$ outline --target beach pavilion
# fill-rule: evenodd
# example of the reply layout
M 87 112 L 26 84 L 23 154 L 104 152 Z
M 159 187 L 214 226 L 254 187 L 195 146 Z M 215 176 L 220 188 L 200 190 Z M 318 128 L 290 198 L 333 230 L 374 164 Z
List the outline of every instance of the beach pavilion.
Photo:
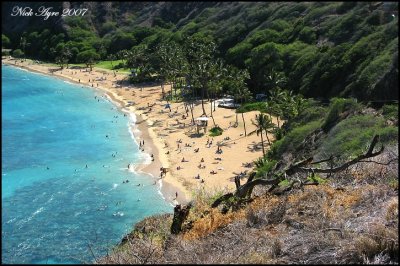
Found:
M 207 131 L 208 122 L 209 118 L 207 117 L 202 116 L 200 117 L 199 117 L 195 119 L 195 123 L 197 127 L 197 131 L 198 135 L 200 133 L 200 129 L 202 128 L 204 129 L 204 133 L 208 132 Z

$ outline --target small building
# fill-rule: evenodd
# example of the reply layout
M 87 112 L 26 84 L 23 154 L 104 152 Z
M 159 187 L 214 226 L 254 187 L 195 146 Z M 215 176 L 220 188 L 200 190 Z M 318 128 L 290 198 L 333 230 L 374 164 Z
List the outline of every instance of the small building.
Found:
M 204 129 L 204 133 L 208 132 L 207 131 L 208 122 L 209 118 L 207 117 L 199 117 L 195 119 L 195 123 L 197 128 L 197 132 L 198 134 L 200 133 L 200 129 L 202 128 Z

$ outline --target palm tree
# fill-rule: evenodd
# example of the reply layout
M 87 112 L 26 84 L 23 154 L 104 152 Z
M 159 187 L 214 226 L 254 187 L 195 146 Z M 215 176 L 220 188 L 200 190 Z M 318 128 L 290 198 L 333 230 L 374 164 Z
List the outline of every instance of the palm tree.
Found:
M 66 46 L 63 50 L 62 55 L 65 61 L 67 69 L 69 65 L 69 60 L 71 59 L 72 55 L 72 54 L 71 50 L 67 47 Z
M 263 156 L 265 156 L 265 151 L 263 137 L 263 131 L 265 131 L 267 127 L 268 123 L 267 125 L 268 118 L 267 115 L 261 113 L 258 115 L 256 115 L 256 118 L 254 122 L 252 119 L 252 124 L 256 126 L 256 130 L 253 131 L 248 134 L 251 135 L 255 133 L 258 135 L 256 136 L 260 135 L 261 139 L 262 150 L 263 152 Z
M 115 75 L 115 70 L 113 65 L 113 61 L 116 60 L 116 56 L 114 54 L 110 54 L 109 56 L 108 54 L 107 60 L 111 61 L 111 66 L 113 71 L 114 77 Z
M 271 74 L 266 77 L 267 85 L 266 87 L 271 89 L 270 90 L 280 89 L 287 83 L 287 79 L 284 74 L 284 73 L 276 71 L 275 69 L 271 69 L 270 73 Z
M 208 86 L 209 90 L 208 90 L 210 101 L 210 111 L 214 126 L 215 127 L 216 126 L 213 114 L 212 100 L 214 99 L 215 100 L 215 96 L 221 89 L 222 83 L 225 75 L 226 69 L 222 60 L 218 59 L 216 60 L 211 62 L 210 75 L 209 84 Z M 214 110 L 215 108 L 215 101 L 214 102 Z
M 26 33 L 24 32 L 20 40 L 20 46 L 22 47 L 24 54 L 24 61 L 26 61 L 26 46 L 29 46 L 30 44 L 31 43 L 27 43 L 27 40 L 25 36 Z
M 251 99 L 251 93 L 247 87 L 245 87 L 243 86 L 238 88 L 237 93 L 238 98 L 240 99 L 241 105 L 244 105 L 242 104 L 250 99 Z M 246 125 L 244 117 L 244 111 L 241 112 L 241 114 L 244 128 L 245 136 L 247 136 Z M 236 112 L 236 117 L 237 117 L 237 113 L 239 112 Z M 237 110 L 239 110 L 238 108 Z M 237 120 L 237 118 L 235 119 Z
M 288 92 L 284 91 L 278 87 L 277 87 L 270 91 L 270 94 L 268 106 L 269 109 L 277 118 L 278 127 L 280 127 L 280 119 L 279 119 L 283 114 L 283 106 L 286 102 L 288 98 L 286 93 Z
M 269 146 L 271 146 L 271 144 L 270 140 L 268 136 L 268 133 L 271 133 L 275 128 L 275 126 L 271 119 L 269 117 L 265 116 L 265 121 L 266 119 L 264 126 L 264 128 L 267 139 Z
M 247 87 L 246 80 L 250 79 L 249 78 L 249 72 L 246 70 L 241 70 L 237 68 L 232 66 L 227 66 L 227 76 L 225 82 L 225 86 L 229 88 L 228 90 L 234 97 L 235 105 L 240 100 L 241 105 L 247 101 L 251 98 L 251 93 Z M 246 126 L 244 116 L 244 112 L 236 110 L 236 123 L 238 123 L 238 113 L 241 113 L 245 132 L 245 136 L 247 136 Z
M 204 106 L 204 98 L 208 92 L 209 86 L 209 81 L 212 77 L 212 68 L 215 63 L 214 56 L 216 49 L 216 44 L 208 39 L 201 38 L 195 37 L 190 37 L 186 43 L 186 55 L 188 64 L 190 65 L 192 78 L 192 84 L 196 83 L 200 85 L 201 93 L 201 100 L 203 115 L 207 115 Z

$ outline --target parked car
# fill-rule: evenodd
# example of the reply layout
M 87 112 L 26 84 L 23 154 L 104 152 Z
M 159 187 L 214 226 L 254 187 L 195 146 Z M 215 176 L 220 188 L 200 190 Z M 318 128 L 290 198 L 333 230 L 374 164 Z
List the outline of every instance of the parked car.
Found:
M 258 101 L 262 101 L 266 99 L 267 97 L 267 95 L 265 94 L 256 94 L 255 100 L 256 99 Z
M 222 99 L 217 102 L 219 102 L 218 107 L 231 109 L 235 109 L 239 107 L 240 105 L 241 104 L 236 104 L 234 103 L 234 99 Z

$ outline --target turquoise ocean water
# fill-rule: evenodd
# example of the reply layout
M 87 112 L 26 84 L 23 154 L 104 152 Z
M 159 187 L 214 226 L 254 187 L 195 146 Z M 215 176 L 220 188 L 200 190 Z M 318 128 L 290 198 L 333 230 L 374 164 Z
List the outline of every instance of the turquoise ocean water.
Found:
M 131 230 L 135 222 L 153 214 L 171 212 L 173 207 L 162 198 L 158 185 L 153 185 L 155 179 L 150 176 L 133 172 L 127 170 L 127 164 L 135 165 L 146 159 L 148 155 L 141 153 L 129 130 L 128 123 L 134 123 L 135 117 L 126 116 L 104 97 L 102 92 L 87 88 L 55 78 L 3 65 L 2 72 L 2 263 L 75 263 L 90 262 L 93 258 L 90 248 L 96 256 L 104 255 L 108 249 L 119 242 L 125 233 Z M 129 183 L 122 182 L 129 179 Z

